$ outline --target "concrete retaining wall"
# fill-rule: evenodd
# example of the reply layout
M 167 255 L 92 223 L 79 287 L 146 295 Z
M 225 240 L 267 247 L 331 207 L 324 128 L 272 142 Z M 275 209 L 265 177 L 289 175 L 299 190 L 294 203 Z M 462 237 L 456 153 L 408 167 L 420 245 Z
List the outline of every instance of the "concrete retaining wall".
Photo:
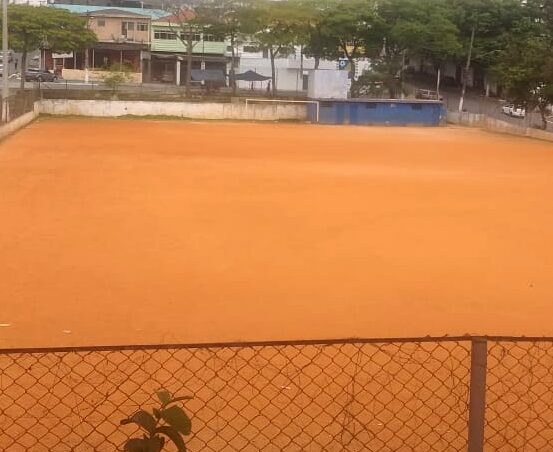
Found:
M 525 127 L 524 122 L 519 125 L 513 124 L 482 114 L 476 114 L 465 112 L 448 112 L 447 117 L 447 121 L 450 123 L 470 126 L 479 127 L 490 131 L 515 135 L 535 138 L 553 142 L 553 133 L 533 128 Z
M 475 114 L 466 112 L 458 113 L 460 112 L 452 112 L 450 110 L 447 114 L 447 122 L 454 124 L 466 125 L 471 126 L 482 126 L 486 115 L 479 114 Z
M 35 102 L 33 111 L 24 114 L 4 125 L 0 126 L 0 140 L 3 139 L 9 135 L 24 127 L 34 120 L 39 114 L 40 109 L 39 102 Z
M 307 108 L 305 104 L 274 104 L 270 103 L 245 105 L 241 103 L 208 103 L 174 102 L 122 101 L 80 100 L 66 100 L 50 99 L 41 101 L 40 112 L 44 114 L 89 116 L 100 117 L 116 117 L 129 115 L 138 116 L 172 116 L 181 118 L 202 119 L 264 120 L 268 121 L 285 120 L 307 120 Z

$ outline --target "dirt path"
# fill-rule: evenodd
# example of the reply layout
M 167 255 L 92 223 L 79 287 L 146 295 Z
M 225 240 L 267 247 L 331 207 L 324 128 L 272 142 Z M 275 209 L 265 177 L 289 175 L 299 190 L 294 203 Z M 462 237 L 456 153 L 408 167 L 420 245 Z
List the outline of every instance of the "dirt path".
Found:
M 0 325 L 0 347 L 122 343 L 182 342 L 369 336 L 441 335 L 470 333 L 552 335 L 553 287 L 553 146 L 549 143 L 458 128 L 368 128 L 267 124 L 48 119 L 37 122 L 0 145 Z

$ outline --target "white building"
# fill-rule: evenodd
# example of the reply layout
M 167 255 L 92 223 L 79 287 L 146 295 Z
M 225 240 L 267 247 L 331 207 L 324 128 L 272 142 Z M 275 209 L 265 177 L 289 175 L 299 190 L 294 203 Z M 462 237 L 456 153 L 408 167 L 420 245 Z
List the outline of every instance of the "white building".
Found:
M 275 59 L 276 81 L 276 86 L 279 91 L 300 92 L 307 92 L 309 74 L 315 67 L 315 59 L 301 55 L 301 46 L 296 46 L 293 52 L 285 57 L 282 56 Z M 234 68 L 236 73 L 242 73 L 250 70 L 267 77 L 271 77 L 271 62 L 268 50 L 263 51 L 258 49 L 255 44 L 244 43 L 238 46 L 236 54 L 238 61 L 238 67 Z M 253 87 L 254 90 L 262 90 L 267 88 L 268 81 L 262 82 L 256 82 L 238 81 L 238 87 L 242 89 L 248 89 Z M 318 69 L 338 69 L 339 65 L 338 61 L 332 60 L 320 60 Z M 363 71 L 368 68 L 368 62 L 364 60 L 360 60 L 356 65 L 356 77 L 362 74 Z M 230 50 L 227 55 L 231 55 Z
M 298 45 L 293 52 L 286 57 L 280 56 L 275 59 L 276 79 L 276 86 L 279 91 L 292 91 L 297 92 L 306 91 L 307 87 L 309 71 L 315 68 L 315 62 L 314 58 L 303 57 L 303 63 L 301 55 L 301 49 Z M 271 77 L 271 61 L 267 50 L 261 51 L 253 44 L 244 44 L 238 46 L 236 55 L 239 62 L 235 70 L 238 74 L 250 70 L 264 76 Z M 254 82 L 238 81 L 238 87 L 242 89 L 252 88 L 256 90 L 266 89 L 268 82 Z M 320 61 L 319 69 L 337 69 L 337 62 L 334 61 Z

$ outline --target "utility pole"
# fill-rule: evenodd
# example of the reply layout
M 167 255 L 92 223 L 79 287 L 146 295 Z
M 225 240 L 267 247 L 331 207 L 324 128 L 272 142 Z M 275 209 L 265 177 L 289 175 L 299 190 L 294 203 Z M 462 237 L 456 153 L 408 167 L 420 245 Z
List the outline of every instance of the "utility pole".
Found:
M 87 84 L 89 83 L 89 49 L 85 47 L 84 58 L 84 83 Z M 88 12 L 87 11 L 86 19 L 87 23 L 86 24 L 87 29 L 91 28 L 90 27 L 90 16 Z M 120 71 L 123 68 L 119 68 Z M 74 52 L 76 51 L 75 49 Z
M 9 121 L 9 56 L 8 33 L 8 0 L 2 0 L 2 44 L 3 62 L 2 85 L 2 121 L 6 123 Z M 24 74 L 22 74 L 23 78 Z

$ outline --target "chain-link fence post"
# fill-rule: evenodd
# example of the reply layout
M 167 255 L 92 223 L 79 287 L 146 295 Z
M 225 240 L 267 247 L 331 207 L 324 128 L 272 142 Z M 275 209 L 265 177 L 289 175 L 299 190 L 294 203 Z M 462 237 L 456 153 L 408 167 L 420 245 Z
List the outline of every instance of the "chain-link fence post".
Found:
M 472 339 L 471 354 L 470 385 L 469 412 L 469 425 L 468 452 L 483 452 L 484 444 L 485 408 L 486 381 L 487 367 L 487 338 L 476 337 Z

